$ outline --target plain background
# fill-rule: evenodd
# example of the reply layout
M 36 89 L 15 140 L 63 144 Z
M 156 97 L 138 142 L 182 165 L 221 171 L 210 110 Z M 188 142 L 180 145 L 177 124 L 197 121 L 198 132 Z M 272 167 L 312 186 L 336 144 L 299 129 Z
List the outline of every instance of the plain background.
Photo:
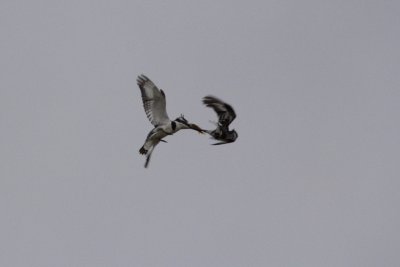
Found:
M 44 0 L 32 1 L 0 0 L 0 266 L 210 266 L 220 267 L 251 266 L 363 266 L 400 266 L 399 164 L 400 64 L 400 5 L 398 1 L 326 1 L 322 0 L 252 1 L 57 1 Z M 184 114 L 187 119 L 206 128 L 214 127 L 208 120 L 216 120 L 215 113 L 201 105 L 201 97 L 212 94 L 232 104 L 238 115 L 232 126 L 240 135 L 235 144 L 213 147 L 209 138 L 190 131 L 181 131 L 156 148 L 149 169 L 143 169 L 144 159 L 138 151 L 152 127 L 144 113 L 135 77 L 142 73 L 147 75 L 167 94 L 167 110 L 172 119 Z

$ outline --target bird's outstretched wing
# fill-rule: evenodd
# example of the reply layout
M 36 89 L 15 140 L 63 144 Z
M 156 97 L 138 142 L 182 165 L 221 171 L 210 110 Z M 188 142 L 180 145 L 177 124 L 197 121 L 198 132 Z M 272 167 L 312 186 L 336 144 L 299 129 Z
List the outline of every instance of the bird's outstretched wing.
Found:
M 236 114 L 232 106 L 213 96 L 208 95 L 203 98 L 203 104 L 214 109 L 218 116 L 218 122 L 221 126 L 226 127 L 228 127 L 231 122 L 236 118 Z
M 169 122 L 170 120 L 166 111 L 166 101 L 164 92 L 155 85 L 149 78 L 142 74 L 137 79 L 137 83 L 140 89 L 144 108 L 146 114 L 151 123 L 155 126 Z

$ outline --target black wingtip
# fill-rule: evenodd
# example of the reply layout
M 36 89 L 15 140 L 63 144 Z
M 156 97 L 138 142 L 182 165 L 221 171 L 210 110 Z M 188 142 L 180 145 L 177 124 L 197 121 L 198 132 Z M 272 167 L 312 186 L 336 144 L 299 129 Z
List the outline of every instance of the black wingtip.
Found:
M 222 103 L 225 102 L 220 99 L 216 97 L 211 95 L 206 95 L 208 96 L 203 97 L 203 104 L 208 105 L 214 103 Z
M 137 83 L 139 86 L 139 87 L 143 85 L 145 82 L 149 81 L 149 78 L 143 74 L 139 75 L 138 75 L 137 79 Z
M 214 145 L 220 145 L 232 143 L 235 141 L 222 141 L 217 143 L 211 144 Z
M 228 144 L 225 142 L 221 142 L 212 144 L 213 145 L 219 145 Z

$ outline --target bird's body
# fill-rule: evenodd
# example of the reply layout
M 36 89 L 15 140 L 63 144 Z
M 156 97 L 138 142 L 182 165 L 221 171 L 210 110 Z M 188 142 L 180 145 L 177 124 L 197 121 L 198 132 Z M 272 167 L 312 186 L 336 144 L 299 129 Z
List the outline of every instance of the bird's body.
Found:
M 216 140 L 222 141 L 220 143 L 216 143 L 213 145 L 216 145 L 234 142 L 238 136 L 235 130 L 229 131 L 227 127 L 223 127 L 217 124 L 217 128 L 214 130 L 206 130 L 206 132 L 210 135 Z
M 146 160 L 145 167 L 147 168 L 153 151 L 156 145 L 161 141 L 165 141 L 163 140 L 166 136 L 171 135 L 182 129 L 192 129 L 201 132 L 202 134 L 203 130 L 195 124 L 190 124 L 182 115 L 176 119 L 172 121 L 169 118 L 166 111 L 166 101 L 164 92 L 160 89 L 158 89 L 152 81 L 144 75 L 140 75 L 137 79 L 137 83 L 141 91 L 141 94 L 146 115 L 154 127 L 149 133 L 144 144 L 139 151 L 140 154 L 146 155 Z
M 203 103 L 208 107 L 212 108 L 217 113 L 218 119 L 218 123 L 216 123 L 216 129 L 212 130 L 206 130 L 206 132 L 216 140 L 221 141 L 213 145 L 225 144 L 234 142 L 238 136 L 237 132 L 234 130 L 229 131 L 229 126 L 236 117 L 236 114 L 232 106 L 215 97 L 211 96 L 207 96 L 203 98 Z
M 171 121 L 171 124 L 158 126 L 152 129 L 149 133 L 144 144 L 140 150 L 141 155 L 142 154 L 146 154 L 151 148 L 155 146 L 161 141 L 167 142 L 162 139 L 164 138 L 175 133 L 181 129 L 189 129 L 183 125 L 182 127 L 181 123 L 176 123 L 175 121 Z M 175 124 L 175 126 L 172 125 Z

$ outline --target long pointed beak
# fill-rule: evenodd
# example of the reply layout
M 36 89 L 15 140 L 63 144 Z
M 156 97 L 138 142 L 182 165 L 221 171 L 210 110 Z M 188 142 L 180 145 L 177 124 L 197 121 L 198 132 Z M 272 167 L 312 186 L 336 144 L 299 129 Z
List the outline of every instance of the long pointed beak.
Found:
M 200 128 L 200 127 L 195 124 L 190 124 L 190 128 L 197 131 L 202 134 L 206 133 L 204 132 L 206 131 Z

